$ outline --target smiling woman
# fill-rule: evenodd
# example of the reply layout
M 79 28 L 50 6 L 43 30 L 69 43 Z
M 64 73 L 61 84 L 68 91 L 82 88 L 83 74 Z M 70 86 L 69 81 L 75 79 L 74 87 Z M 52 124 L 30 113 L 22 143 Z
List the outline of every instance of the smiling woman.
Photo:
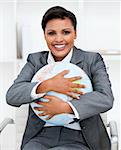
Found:
M 89 52 L 79 49 L 74 46 L 74 42 L 76 38 L 76 27 L 77 23 L 75 15 L 71 12 L 60 6 L 56 6 L 47 10 L 43 17 L 42 22 L 42 28 L 44 32 L 45 40 L 50 51 L 44 51 L 36 53 L 30 54 L 27 59 L 27 62 L 12 86 L 9 89 L 6 96 L 8 104 L 18 107 L 19 105 L 35 102 L 39 97 L 40 101 L 36 103 L 38 104 L 38 108 L 33 107 L 34 111 L 29 106 L 29 114 L 25 132 L 23 138 L 21 149 L 24 150 L 80 150 L 110 150 L 111 146 L 109 138 L 104 125 L 99 114 L 107 111 L 112 108 L 113 104 L 113 97 L 109 77 L 106 71 L 105 65 L 101 56 L 99 53 Z M 57 66 L 60 72 L 52 76 L 48 79 L 42 80 L 43 77 L 39 76 L 39 81 L 31 82 L 34 76 L 38 70 L 44 68 L 47 64 L 50 65 L 58 61 L 64 64 L 64 70 L 62 70 Z M 79 83 L 76 81 L 81 79 L 81 73 L 80 73 L 70 77 L 68 76 L 72 68 L 74 74 L 77 71 L 71 67 L 70 69 L 65 65 L 68 63 L 74 64 L 85 71 L 89 78 L 92 84 L 93 90 L 88 93 L 84 93 L 82 89 L 86 88 L 85 87 L 85 83 Z M 35 110 L 39 111 L 39 115 L 45 117 L 46 115 L 50 119 L 58 114 L 60 115 L 64 113 L 73 116 L 73 121 L 69 122 L 65 125 L 55 125 L 49 124 L 45 121 L 38 117 L 34 113 Z M 63 94 L 67 97 L 71 97 L 71 101 L 67 101 L 64 97 L 64 100 L 56 95 L 46 95 L 51 91 Z M 45 77 L 48 71 L 52 71 L 53 74 L 53 69 L 49 68 L 44 72 Z M 41 101 L 44 98 L 48 100 L 45 102 Z M 42 109 L 43 111 L 42 115 L 41 113 Z M 81 90 L 76 90 L 81 88 Z

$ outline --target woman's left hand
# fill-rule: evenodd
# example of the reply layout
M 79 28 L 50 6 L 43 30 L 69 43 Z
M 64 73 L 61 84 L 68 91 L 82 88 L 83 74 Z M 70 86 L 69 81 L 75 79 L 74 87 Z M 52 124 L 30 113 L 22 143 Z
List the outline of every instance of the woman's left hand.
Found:
M 47 120 L 51 119 L 53 116 L 58 114 L 65 113 L 71 113 L 72 115 L 73 111 L 72 108 L 70 106 L 67 102 L 65 102 L 57 97 L 48 95 L 44 96 L 43 98 L 50 100 L 46 102 L 42 102 L 40 101 L 36 103 L 39 104 L 43 106 L 44 107 L 35 107 L 34 109 L 38 111 L 44 111 L 38 115 L 40 116 L 44 116 L 48 115 L 49 116 L 45 119 Z

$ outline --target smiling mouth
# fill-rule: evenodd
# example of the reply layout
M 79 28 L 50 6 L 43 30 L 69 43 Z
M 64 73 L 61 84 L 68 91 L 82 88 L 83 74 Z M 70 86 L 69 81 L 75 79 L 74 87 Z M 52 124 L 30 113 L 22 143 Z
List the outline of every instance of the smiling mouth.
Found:
M 58 44 L 53 46 L 58 50 L 62 50 L 67 46 L 64 44 L 59 44 L 61 45 Z

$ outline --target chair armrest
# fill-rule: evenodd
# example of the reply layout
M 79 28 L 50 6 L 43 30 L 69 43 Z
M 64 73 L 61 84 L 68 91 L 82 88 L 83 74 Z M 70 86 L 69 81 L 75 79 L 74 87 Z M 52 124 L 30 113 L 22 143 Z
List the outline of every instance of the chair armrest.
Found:
M 111 142 L 112 146 L 111 150 L 118 150 L 118 136 L 117 125 L 115 121 L 110 121 L 108 125 L 108 126 L 110 129 Z
M 4 128 L 9 124 L 14 124 L 14 120 L 11 118 L 5 118 L 0 124 L 0 134 Z

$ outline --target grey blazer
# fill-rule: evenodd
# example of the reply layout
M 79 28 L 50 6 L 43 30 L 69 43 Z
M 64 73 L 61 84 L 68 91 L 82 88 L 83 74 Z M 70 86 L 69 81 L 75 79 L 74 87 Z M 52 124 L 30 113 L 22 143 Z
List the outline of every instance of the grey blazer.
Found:
M 85 71 L 91 80 L 93 87 L 93 92 L 88 93 L 80 97 L 80 100 L 72 100 L 71 102 L 77 110 L 79 114 L 80 118 L 79 122 L 82 129 L 82 132 L 85 139 L 87 143 L 90 148 L 90 150 L 110 150 L 110 141 L 107 133 L 100 116 L 100 113 L 107 111 L 112 108 L 113 104 L 113 97 L 111 89 L 111 86 L 108 75 L 106 71 L 105 65 L 102 58 L 99 53 L 88 52 L 78 49 L 74 47 L 73 55 L 71 61 L 71 63 L 73 63 L 77 65 Z M 8 104 L 18 107 L 22 105 L 23 104 L 30 103 L 33 101 L 30 95 L 33 88 L 36 84 L 37 83 L 31 83 L 31 80 L 36 72 L 42 67 L 47 64 L 48 51 L 44 51 L 42 52 L 34 53 L 29 55 L 27 61 L 27 62 L 18 76 L 14 83 L 9 89 L 6 95 L 6 99 Z M 39 119 L 34 113 L 31 108 L 30 106 L 29 108 L 29 112 L 28 119 L 25 131 L 23 138 L 22 147 L 32 138 L 38 134 L 45 123 L 45 122 Z

